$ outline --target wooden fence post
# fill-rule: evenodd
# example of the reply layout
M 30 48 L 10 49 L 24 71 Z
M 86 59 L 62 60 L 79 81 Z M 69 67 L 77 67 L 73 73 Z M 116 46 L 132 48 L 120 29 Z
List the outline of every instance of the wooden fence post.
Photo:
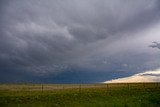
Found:
M 128 84 L 127 82 L 128 90 L 130 90 L 129 82 Z
M 43 92 L 43 88 L 44 88 L 42 83 L 42 94 Z

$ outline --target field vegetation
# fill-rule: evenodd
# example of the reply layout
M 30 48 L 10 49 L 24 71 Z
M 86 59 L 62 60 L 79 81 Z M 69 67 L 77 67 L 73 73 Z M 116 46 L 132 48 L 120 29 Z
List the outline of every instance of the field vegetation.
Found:
M 0 107 L 160 107 L 160 83 L 127 83 L 125 84 L 0 84 Z

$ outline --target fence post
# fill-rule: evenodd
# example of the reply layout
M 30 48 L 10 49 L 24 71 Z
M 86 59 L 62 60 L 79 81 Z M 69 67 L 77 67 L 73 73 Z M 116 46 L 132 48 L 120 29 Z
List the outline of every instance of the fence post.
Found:
M 128 89 L 129 90 L 130 89 L 129 84 L 130 83 L 127 83 Z
M 81 94 L 81 84 L 79 84 L 79 91 Z
M 42 83 L 42 94 L 43 92 L 43 88 L 44 88 Z
M 79 103 L 81 103 L 81 84 L 79 84 Z
M 108 84 L 107 83 L 107 92 L 109 88 Z

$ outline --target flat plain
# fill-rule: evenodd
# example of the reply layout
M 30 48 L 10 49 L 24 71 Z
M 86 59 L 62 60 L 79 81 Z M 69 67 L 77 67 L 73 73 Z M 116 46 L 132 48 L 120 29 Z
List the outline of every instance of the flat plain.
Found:
M 122 83 L 118 84 L 114 83 L 115 84 L 0 84 L 0 107 L 160 107 L 160 83 Z

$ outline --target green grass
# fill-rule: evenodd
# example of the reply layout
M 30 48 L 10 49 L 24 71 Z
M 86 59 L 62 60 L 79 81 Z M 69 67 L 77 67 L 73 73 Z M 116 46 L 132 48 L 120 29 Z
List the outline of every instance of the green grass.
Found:
M 15 84 L 1 84 L 0 87 L 0 107 L 160 107 L 160 84 L 156 83 L 143 83 L 139 84 L 111 84 L 107 85 L 101 84 L 88 84 L 89 87 L 86 87 L 86 85 L 80 85 L 80 87 L 78 84 L 74 85 L 70 84 L 63 85 L 56 84 L 58 85 L 46 84 L 42 87 L 42 85 L 38 84 L 26 84 L 28 85 L 20 84 L 21 85 Z M 65 88 L 69 86 L 77 86 L 77 87 L 69 88 Z M 46 89 L 49 85 L 50 89 Z M 62 87 L 60 88 L 52 88 L 54 87 Z M 78 86 L 81 88 L 77 88 Z

